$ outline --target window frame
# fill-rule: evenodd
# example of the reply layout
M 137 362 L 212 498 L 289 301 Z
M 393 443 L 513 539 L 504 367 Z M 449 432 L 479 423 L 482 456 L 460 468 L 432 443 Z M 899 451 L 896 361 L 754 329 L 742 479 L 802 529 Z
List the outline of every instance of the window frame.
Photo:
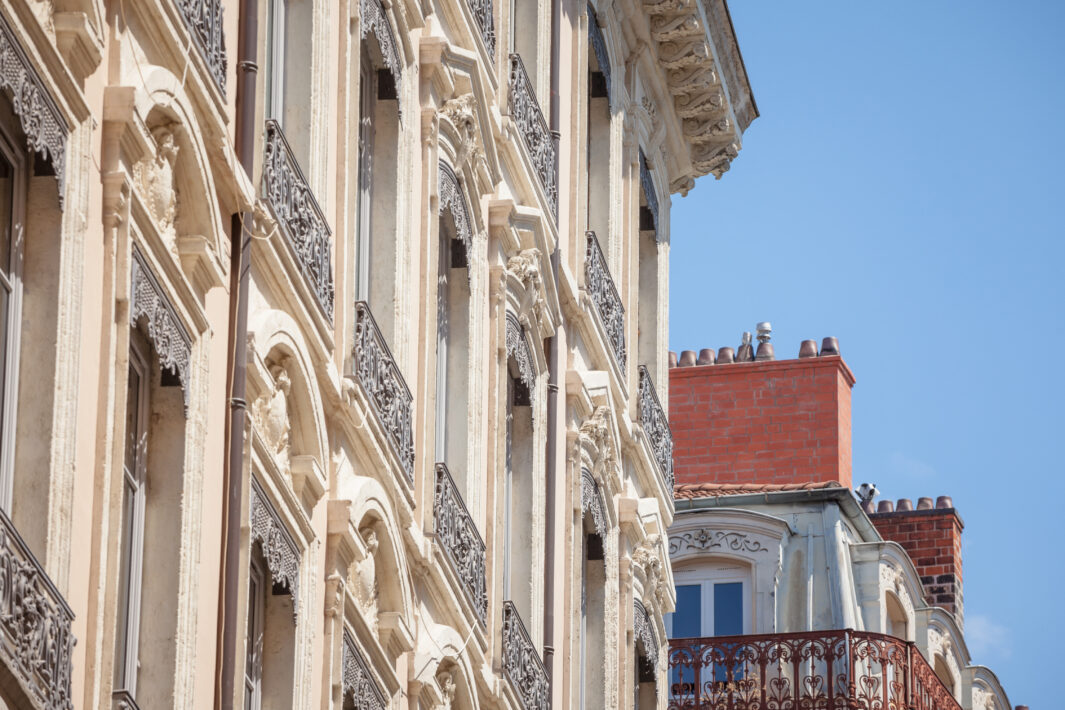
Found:
M 8 291 L 9 299 L 4 316 L 3 340 L 0 344 L 0 377 L 0 482 L 0 508 L 10 514 L 12 510 L 14 491 L 14 478 L 18 399 L 22 298 L 23 290 L 22 271 L 30 156 L 4 127 L 0 126 L 0 150 L 12 168 L 11 190 L 10 241 L 7 266 L 0 269 L 0 287 Z
M 745 562 L 720 561 L 712 564 L 719 565 L 729 564 L 725 569 L 702 566 L 696 569 L 679 570 L 674 573 L 675 587 L 696 586 L 700 588 L 700 637 L 714 637 L 714 588 L 716 584 L 742 583 L 741 599 L 743 604 L 741 615 L 743 624 L 741 635 L 748 635 L 752 633 L 754 616 L 753 571 Z M 673 639 L 673 623 L 675 611 L 665 615 L 664 622 L 667 637 Z
M 247 623 L 245 639 L 246 643 L 243 679 L 244 689 L 244 710 L 262 710 L 263 644 L 265 628 L 265 592 L 268 575 L 260 555 L 256 554 L 253 546 L 249 562 Z

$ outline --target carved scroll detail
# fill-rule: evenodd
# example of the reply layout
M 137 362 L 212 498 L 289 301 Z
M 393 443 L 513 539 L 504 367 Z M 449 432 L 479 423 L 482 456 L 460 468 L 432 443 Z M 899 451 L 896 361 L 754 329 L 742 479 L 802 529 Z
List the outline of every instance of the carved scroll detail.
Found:
M 151 340 L 158 357 L 161 369 L 176 375 L 182 385 L 185 412 L 188 416 L 190 384 L 191 339 L 138 248 L 134 246 L 132 251 L 131 274 L 130 323 L 135 328 L 142 317 L 146 319 L 147 336 Z

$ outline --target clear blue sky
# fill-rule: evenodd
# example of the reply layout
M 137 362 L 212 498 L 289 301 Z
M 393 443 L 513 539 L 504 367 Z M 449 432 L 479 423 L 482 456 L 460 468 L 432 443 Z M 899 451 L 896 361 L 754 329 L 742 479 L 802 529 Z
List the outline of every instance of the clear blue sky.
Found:
M 1061 707 L 1060 674 L 1053 671 L 1065 626 L 1065 540 L 1065 468 L 1062 464 L 1065 330 L 1065 2 L 1016 0 L 1009 2 L 763 2 L 732 0 L 731 12 L 761 115 L 747 131 L 740 156 L 720 181 L 704 177 L 686 199 L 674 195 L 672 219 L 670 349 L 734 346 L 758 320 L 772 320 L 777 357 L 796 357 L 801 339 L 838 335 L 844 358 L 856 374 L 853 415 L 854 482 L 876 482 L 885 498 L 951 495 L 966 525 L 963 538 L 966 635 L 974 662 L 993 668 L 1013 702 L 1044 710 Z

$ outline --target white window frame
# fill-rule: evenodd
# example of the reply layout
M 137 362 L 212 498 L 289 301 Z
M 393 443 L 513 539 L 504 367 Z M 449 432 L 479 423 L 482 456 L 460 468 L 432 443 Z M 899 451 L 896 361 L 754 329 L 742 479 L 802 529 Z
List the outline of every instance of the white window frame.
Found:
M 714 585 L 725 583 L 742 583 L 742 615 L 743 626 L 742 635 L 752 634 L 755 615 L 752 574 L 753 570 L 743 562 L 719 561 L 708 564 L 705 563 L 697 569 L 681 570 L 674 573 L 675 587 L 688 586 L 700 586 L 700 610 L 701 620 L 700 637 L 711 637 L 715 635 L 713 625 L 714 601 Z M 673 612 L 665 615 L 666 637 L 673 638 Z
M 373 165 L 374 161 L 376 96 L 377 88 L 376 72 L 369 52 L 364 41 L 360 50 L 359 116 L 358 153 L 358 185 L 356 259 L 356 299 L 370 303 L 370 265 L 371 259 L 373 196 Z
M 18 149 L 18 143 L 5 131 L 0 130 L 0 150 L 13 169 L 12 181 L 9 262 L 5 268 L 0 268 L 0 287 L 8 292 L 9 298 L 5 320 L 6 329 L 0 367 L 0 399 L 0 508 L 10 514 L 13 502 L 20 342 L 22 297 L 23 291 L 22 273 L 25 217 L 29 162 L 27 151 Z
M 120 571 L 119 612 L 125 619 L 124 628 L 118 629 L 116 641 L 122 654 L 123 662 L 119 664 L 116 657 L 116 686 L 135 698 L 139 668 L 139 640 L 143 575 L 143 546 L 146 502 L 147 452 L 151 378 L 151 354 L 148 346 L 134 329 L 130 336 L 129 370 L 136 373 L 138 380 L 136 396 L 138 411 L 132 434 L 135 442 L 132 462 L 124 453 L 123 468 L 123 513 L 127 494 L 132 498 L 130 519 L 123 519 L 122 549 L 120 553 L 120 569 L 125 571 L 124 579 Z M 127 402 L 129 397 L 129 383 L 127 379 Z M 127 441 L 132 433 L 127 431 Z
M 265 79 L 266 97 L 266 117 L 277 120 L 284 130 L 285 53 L 286 49 L 285 39 L 287 16 L 287 0 L 267 0 L 267 70 Z
M 244 710 L 261 710 L 262 700 L 263 649 L 266 583 L 268 579 L 262 560 L 252 549 L 249 568 L 248 599 L 245 664 L 244 673 Z

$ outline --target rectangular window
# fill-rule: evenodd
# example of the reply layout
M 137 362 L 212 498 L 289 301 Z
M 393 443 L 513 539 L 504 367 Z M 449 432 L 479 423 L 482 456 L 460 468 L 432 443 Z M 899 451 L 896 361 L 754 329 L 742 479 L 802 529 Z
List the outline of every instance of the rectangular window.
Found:
M 20 326 L 22 225 L 26 176 L 24 151 L 18 149 L 0 133 L 0 508 L 10 513 L 12 504 L 14 475 L 15 421 L 16 423 L 19 331 Z
M 263 638 L 264 620 L 265 574 L 260 560 L 253 553 L 249 576 L 245 670 L 244 675 L 244 710 L 260 710 L 262 703 Z

